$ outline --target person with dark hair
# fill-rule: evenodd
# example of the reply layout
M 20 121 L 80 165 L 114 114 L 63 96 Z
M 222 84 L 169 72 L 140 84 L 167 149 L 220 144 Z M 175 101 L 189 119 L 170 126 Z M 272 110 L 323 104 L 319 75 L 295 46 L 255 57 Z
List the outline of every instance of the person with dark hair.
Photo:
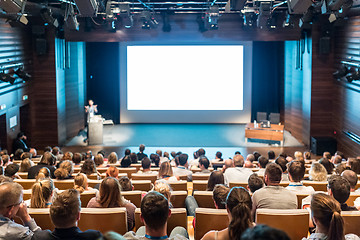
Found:
M 250 161 L 251 162 L 255 161 L 255 156 L 252 154 L 248 154 L 246 158 L 246 161 Z
M 201 170 L 199 173 L 207 174 L 212 172 L 207 168 L 209 168 L 210 162 L 206 156 L 201 156 L 199 159 L 199 167 Z
M 266 166 L 269 162 L 269 158 L 268 160 L 265 156 L 260 156 L 258 159 L 258 165 L 260 169 L 259 170 L 257 173 L 258 176 L 264 176 Z
M 199 159 L 201 156 L 205 156 L 206 152 L 205 149 L 201 148 L 199 149 L 195 152 L 194 153 L 194 158 L 191 160 L 190 160 L 188 164 L 190 166 L 187 168 L 192 169 L 198 169 L 199 167 Z
M 123 159 L 124 158 L 127 156 L 130 156 L 131 152 L 131 150 L 129 149 L 125 149 L 124 153 L 124 157 L 122 157 L 119 161 L 121 162 Z
M 138 163 L 139 159 L 138 160 L 138 155 L 133 152 L 134 153 L 130 153 L 129 157 L 130 156 L 131 163 Z M 140 161 L 145 157 L 145 156 L 143 157 L 142 157 Z M 147 157 L 147 154 L 146 156 Z
M 54 173 L 54 174 L 57 180 L 72 179 L 73 179 L 73 175 L 72 177 L 73 171 L 73 165 L 71 161 L 70 160 L 66 160 L 60 163 L 58 170 L 57 168 Z
M 344 178 L 350 183 L 350 192 L 355 192 L 356 185 L 358 181 L 358 177 L 356 173 L 354 171 L 350 170 L 346 170 L 342 172 L 341 175 Z
M 306 150 L 303 154 L 304 160 L 307 161 L 311 160 L 311 153 L 307 151 Z
M 216 209 L 226 209 L 226 199 L 230 190 L 230 188 L 223 184 L 216 184 L 213 190 L 213 196 L 214 204 Z
M 216 152 L 215 160 L 218 161 L 223 161 L 222 154 L 219 150 L 218 152 Z
M 20 132 L 17 134 L 17 138 L 14 140 L 13 145 L 13 150 L 21 149 L 25 152 L 29 152 L 30 151 L 30 147 L 27 146 L 27 138 L 24 132 Z
M 325 158 L 329 160 L 332 158 L 331 153 L 329 152 L 324 152 L 323 154 L 323 158 Z
M 52 152 L 52 150 L 51 146 L 46 146 L 44 149 L 44 153 L 47 152 Z
M 140 217 L 145 226 L 138 229 L 136 233 L 132 232 L 128 232 L 123 236 L 127 239 L 159 239 L 157 240 L 166 239 L 174 239 L 181 240 L 188 239 L 188 234 L 185 228 L 181 227 L 175 227 L 172 231 L 168 237 L 167 230 L 167 221 L 171 214 L 171 210 L 169 207 L 169 202 L 167 198 L 162 194 L 155 191 L 151 191 L 145 195 L 141 202 L 141 206 L 140 208 L 141 212 Z
M 342 212 L 343 211 L 356 211 L 357 209 L 358 208 L 352 206 L 348 206 L 346 203 L 350 195 L 350 183 L 344 178 L 340 176 L 336 175 L 333 175 L 328 178 L 328 194 L 333 197 L 340 203 Z
M 125 156 L 121 161 L 120 165 L 123 169 L 124 168 L 130 167 L 131 163 L 131 160 L 129 155 Z
M 226 208 L 229 214 L 229 225 L 226 229 L 219 231 L 210 231 L 203 236 L 202 240 L 231 239 L 239 239 L 244 231 L 249 228 L 253 227 L 253 224 L 251 216 L 252 203 L 250 195 L 246 189 L 242 187 L 233 187 L 230 191 L 227 197 L 226 202 Z
M 271 160 L 275 160 L 276 156 L 275 157 L 275 152 L 273 150 L 269 150 L 268 153 L 268 159 Z
M 145 147 L 144 143 L 143 145 L 142 143 L 139 147 L 139 152 L 137 154 L 138 161 L 141 161 L 144 157 L 148 157 L 148 155 L 144 153 Z
M 3 155 L 2 155 L 0 159 L 2 163 L 2 166 L 5 167 L 9 164 L 11 159 L 10 160 L 10 156 L 6 154 L 5 154 Z
M 86 152 L 85 159 L 89 159 L 93 160 L 94 157 L 91 150 L 89 150 Z
M 253 203 L 253 207 L 252 211 L 253 217 L 255 217 L 256 209 L 260 208 L 275 209 L 297 209 L 297 198 L 296 194 L 286 189 L 280 185 L 281 178 L 282 174 L 282 170 L 278 164 L 274 163 L 269 163 L 266 168 L 264 177 L 264 181 L 266 186 L 256 191 L 252 196 Z
M 56 169 L 54 165 L 56 164 L 56 157 L 50 152 L 45 152 L 42 157 L 40 161 L 37 165 L 31 167 L 28 172 L 28 179 L 35 179 L 35 178 L 38 173 L 40 169 L 45 167 L 49 169 L 51 178 L 55 178 L 55 177 L 54 173 Z
M 323 165 L 327 171 L 327 174 L 333 174 L 333 172 L 334 166 L 332 162 L 330 162 L 330 160 L 326 158 L 323 158 L 319 160 L 319 163 Z
M 26 204 L 23 201 L 23 189 L 21 185 L 17 183 L 9 182 L 4 182 L 0 184 L 0 239 L 19 239 L 30 240 L 35 232 L 41 230 L 41 228 L 37 226 L 36 222 L 30 216 L 28 212 Z M 14 222 L 13 220 L 16 216 L 20 218 L 23 223 L 23 225 Z
M 77 153 L 79 152 L 75 153 L 72 160 L 74 164 L 74 166 L 80 166 L 82 160 L 82 156 L 81 153 Z
M 135 221 L 135 212 L 136 206 L 130 202 L 124 199 L 121 194 L 121 187 L 119 182 L 116 178 L 110 177 L 106 177 L 108 178 L 103 179 L 100 185 L 99 194 L 91 199 L 88 203 L 87 208 L 107 208 L 126 207 L 127 217 L 128 230 L 130 230 L 134 227 Z
M 89 159 L 86 159 L 82 165 L 81 164 L 81 168 L 80 173 L 83 173 L 87 175 L 88 176 L 94 174 L 95 174 L 99 177 L 97 178 L 100 179 L 100 175 L 97 171 L 96 166 L 93 160 Z
M 130 179 L 126 176 L 122 176 L 119 180 L 119 183 L 122 191 L 131 191 L 135 188 L 134 187 L 132 184 Z
M 258 159 L 261 155 L 259 152 L 255 151 L 253 152 L 254 160 L 254 161 L 258 161 Z
M 210 175 L 208 180 L 207 189 L 205 190 L 209 191 L 213 191 L 214 187 L 218 184 L 224 184 L 224 176 L 222 172 L 220 171 L 213 171 Z
M 81 239 L 86 240 L 95 239 L 99 239 L 102 235 L 99 231 L 91 230 L 87 230 L 83 232 L 77 227 L 77 222 L 79 221 L 81 212 L 81 207 L 80 196 L 79 192 L 73 189 L 69 189 L 59 194 L 50 207 L 50 216 L 51 220 L 55 227 L 55 230 L 51 232 L 50 230 L 36 231 L 32 239 L 35 240 L 52 240 L 63 239 L 72 240 Z
M 20 166 L 18 164 L 14 163 L 12 164 L 8 164 L 10 165 L 6 166 L 4 173 L 5 176 L 10 178 L 14 179 L 18 178 L 17 179 L 21 178 L 17 175 L 18 170 L 19 172 Z
M 104 156 L 101 154 L 96 154 L 98 155 L 94 156 L 94 162 L 97 168 L 107 167 L 106 166 L 104 163 Z
M 188 165 L 188 155 L 186 154 L 181 154 L 178 156 L 179 162 L 179 166 L 173 168 L 173 172 L 174 176 L 181 176 L 186 175 L 188 181 L 192 181 L 192 171 L 191 171 L 187 169 Z
M 289 181 L 289 179 L 287 171 L 287 165 L 288 161 L 284 158 L 282 157 L 278 157 L 277 159 L 276 157 L 275 163 L 279 165 L 281 167 L 282 171 L 282 177 L 281 181 Z
M 286 188 L 287 189 L 296 193 L 307 193 L 311 194 L 315 191 L 313 187 L 311 186 L 304 186 L 302 182 L 301 181 L 303 180 L 305 173 L 305 166 L 302 162 L 298 161 L 291 161 L 288 166 L 288 172 L 290 183 Z
M 306 239 L 317 240 L 341 240 L 360 239 L 356 235 L 352 234 L 345 235 L 344 221 L 341 215 L 341 211 L 340 204 L 332 197 L 326 194 L 322 193 L 316 193 L 312 195 L 310 207 L 312 220 L 316 227 L 315 233 L 313 233 Z
M 111 152 L 108 156 L 108 164 L 117 164 L 118 162 L 118 156 L 116 152 Z
M 160 159 L 159 155 L 155 154 L 151 154 L 150 156 L 150 160 L 155 164 L 155 167 L 159 167 L 160 161 Z
M 15 161 L 16 160 L 22 160 L 21 155 L 24 153 L 23 149 L 20 148 L 16 150 L 13 157 Z
M 249 177 L 249 176 L 253 174 L 253 172 L 251 169 L 243 167 L 244 163 L 244 158 L 242 155 L 238 154 L 233 157 L 233 160 L 225 160 L 225 165 L 226 165 L 232 162 L 232 166 L 225 169 L 224 177 L 225 181 L 225 183 L 228 187 L 230 182 L 247 182 Z
M 253 193 L 258 190 L 262 188 L 264 185 L 264 183 L 262 179 L 255 173 L 251 174 L 248 180 L 248 190 L 252 193 Z
M 356 174 L 360 174 L 360 157 L 355 158 L 352 162 L 351 160 L 350 165 L 351 170 L 355 172 Z
M 235 151 L 234 155 L 239 155 L 237 154 L 241 155 L 241 152 L 239 151 Z
M 151 162 L 149 158 L 148 157 L 144 157 L 141 162 L 142 170 L 140 170 L 136 173 L 147 174 L 158 174 L 158 172 L 156 171 L 151 171 Z
M 32 154 L 29 152 L 24 152 L 22 153 L 20 158 L 22 159 L 20 160 L 23 160 L 27 158 L 29 158 L 31 161 L 32 157 Z
M 289 236 L 284 232 L 278 229 L 273 228 L 266 225 L 258 224 L 260 225 L 257 225 L 253 228 L 248 228 L 242 235 L 240 239 L 241 240 L 290 240 Z

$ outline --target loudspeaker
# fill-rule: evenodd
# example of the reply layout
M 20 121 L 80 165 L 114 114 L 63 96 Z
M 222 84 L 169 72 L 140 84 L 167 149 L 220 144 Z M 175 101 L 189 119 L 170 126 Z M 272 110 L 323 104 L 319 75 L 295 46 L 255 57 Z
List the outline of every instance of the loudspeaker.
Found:
M 45 55 L 47 52 L 47 43 L 46 39 L 41 38 L 37 38 L 36 40 L 35 47 L 36 53 L 39 55 Z
M 331 137 L 311 137 L 311 152 L 317 155 L 322 155 L 324 151 L 325 152 L 330 152 L 333 156 L 337 150 L 337 140 Z
M 330 45 L 330 37 L 321 37 L 319 41 L 319 53 L 322 54 L 329 54 L 331 50 Z

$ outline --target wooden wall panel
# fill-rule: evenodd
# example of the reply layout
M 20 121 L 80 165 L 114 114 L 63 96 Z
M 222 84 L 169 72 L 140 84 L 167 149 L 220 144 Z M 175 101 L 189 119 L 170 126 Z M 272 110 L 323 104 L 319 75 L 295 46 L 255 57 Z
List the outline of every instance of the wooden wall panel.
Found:
M 345 131 L 350 131 L 360 136 L 360 110 L 359 106 L 360 100 L 360 81 L 355 81 L 352 83 L 345 81 L 337 81 L 333 79 L 334 87 L 334 107 L 333 111 L 334 123 L 334 127 L 337 133 L 338 146 L 338 150 L 343 151 L 348 156 L 360 156 L 360 144 L 353 141 L 342 132 Z M 335 36 L 334 59 L 334 66 L 333 71 L 335 71 L 343 60 L 360 64 L 360 16 L 356 16 L 351 18 L 347 25 L 337 30 L 337 34 Z

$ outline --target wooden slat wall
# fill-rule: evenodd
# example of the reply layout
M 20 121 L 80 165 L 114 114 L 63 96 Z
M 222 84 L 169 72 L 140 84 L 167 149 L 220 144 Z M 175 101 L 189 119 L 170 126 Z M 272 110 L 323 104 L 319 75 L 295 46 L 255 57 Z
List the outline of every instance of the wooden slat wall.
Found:
M 343 151 L 348 156 L 360 156 L 360 145 L 350 139 L 341 131 L 345 130 L 350 131 L 360 136 L 360 110 L 359 106 L 360 102 L 360 81 L 354 81 L 353 83 L 343 82 L 338 82 L 332 79 L 334 86 L 334 106 L 333 111 L 334 123 L 334 127 L 337 133 L 338 146 L 338 150 Z M 343 60 L 351 61 L 360 64 L 360 16 L 356 16 L 351 18 L 348 24 L 344 27 L 338 30 L 335 36 L 334 66 L 333 71 L 340 66 L 340 62 Z
M 0 143 L 2 148 L 6 148 L 11 151 L 12 140 L 14 139 L 21 128 L 20 123 L 20 119 L 19 108 L 24 105 L 29 103 L 30 99 L 23 101 L 21 97 L 25 94 L 29 95 L 29 84 L 18 81 L 13 85 L 8 83 L 0 82 L 0 105 L 6 104 L 6 109 L 0 110 L 0 115 L 6 116 L 5 121 L 1 123 L 6 125 L 6 128 L 1 128 L 5 131 L 0 131 L 2 142 Z M 31 65 L 28 63 L 32 56 L 29 47 L 29 42 L 26 41 L 26 34 L 24 29 L 18 28 L 12 28 L 4 19 L 0 19 L 0 69 L 10 69 L 6 67 L 11 64 L 21 63 L 25 65 L 25 70 L 31 73 Z M 17 126 L 11 129 L 9 127 L 9 119 L 15 116 L 17 117 Z M 32 138 L 30 132 L 27 133 L 30 143 Z

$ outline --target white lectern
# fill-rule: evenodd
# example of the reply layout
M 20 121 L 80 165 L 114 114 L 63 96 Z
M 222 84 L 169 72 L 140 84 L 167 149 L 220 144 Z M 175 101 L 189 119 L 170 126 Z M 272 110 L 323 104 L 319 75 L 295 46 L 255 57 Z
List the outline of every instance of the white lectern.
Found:
M 98 145 L 103 144 L 103 120 L 101 116 L 102 115 L 96 115 L 92 117 L 91 117 L 89 122 L 88 125 L 88 144 L 91 145 Z

